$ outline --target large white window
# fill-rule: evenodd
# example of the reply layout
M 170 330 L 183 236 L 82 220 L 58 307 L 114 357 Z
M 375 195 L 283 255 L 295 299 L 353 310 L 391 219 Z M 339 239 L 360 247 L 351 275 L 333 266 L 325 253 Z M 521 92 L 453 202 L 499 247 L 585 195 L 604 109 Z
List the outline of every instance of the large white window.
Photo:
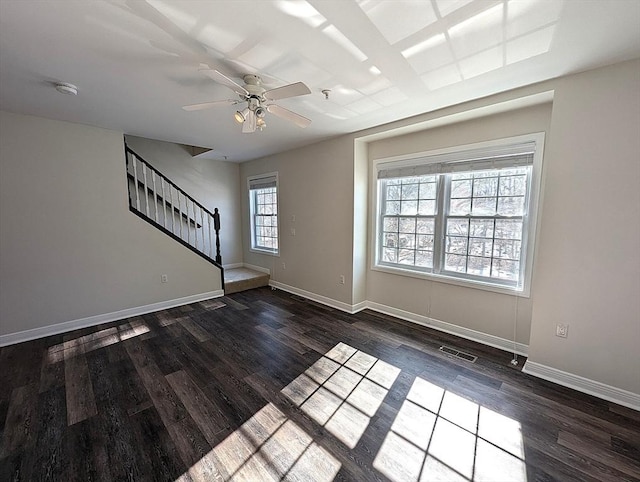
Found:
M 279 250 L 278 233 L 278 177 L 276 172 L 264 175 L 251 177 L 248 179 L 250 203 L 251 231 L 251 249 L 255 251 L 265 252 L 271 254 L 278 254 Z
M 374 269 L 416 276 L 431 277 L 454 283 L 528 294 L 530 276 L 544 134 L 525 136 L 428 153 L 410 158 L 377 161 L 377 212 Z

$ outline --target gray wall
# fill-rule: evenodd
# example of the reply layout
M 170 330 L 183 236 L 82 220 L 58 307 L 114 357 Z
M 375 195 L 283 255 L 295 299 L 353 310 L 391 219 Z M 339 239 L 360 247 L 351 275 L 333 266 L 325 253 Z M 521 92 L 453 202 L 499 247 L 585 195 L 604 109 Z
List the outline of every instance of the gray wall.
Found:
M 221 223 L 220 237 L 223 265 L 242 263 L 241 219 L 240 198 L 239 164 L 235 163 L 197 158 L 193 158 L 184 147 L 177 144 L 131 136 L 125 136 L 129 147 L 212 212 L 215 208 L 219 208 Z
M 532 317 L 530 360 L 580 376 L 640 394 L 640 61 L 616 65 L 563 79 L 555 83 L 556 90 L 546 164 L 546 182 L 540 239 L 533 287 L 535 294 Z M 565 339 L 554 337 L 557 322 L 569 324 L 569 337 Z
M 640 154 L 640 61 L 635 60 L 531 86 L 302 148 L 242 164 L 244 260 L 274 270 L 277 281 L 350 305 L 360 304 L 364 285 L 367 299 L 420 315 L 428 315 L 456 325 L 503 338 L 512 338 L 514 313 L 518 310 L 518 341 L 529 344 L 530 361 L 640 395 L 640 254 Z M 531 298 L 519 298 L 517 307 L 513 296 L 381 273 L 363 269 L 362 253 L 370 251 L 371 241 L 364 243 L 362 218 L 364 165 L 361 158 L 393 155 L 546 130 L 542 199 Z M 252 253 L 248 249 L 246 176 L 271 171 L 280 171 L 281 252 L 280 259 Z M 529 108 L 376 142 L 363 141 L 392 131 L 455 116 L 553 90 L 553 104 Z M 570 324 L 568 339 L 555 338 L 556 322 Z M 292 214 L 297 218 L 296 237 L 289 235 Z M 347 286 L 338 285 L 339 274 L 345 274 Z
M 219 270 L 128 211 L 127 190 L 122 133 L 77 124 L 0 112 L 0 335 L 22 331 L 221 289 Z M 161 284 L 161 274 L 168 274 L 169 283 Z

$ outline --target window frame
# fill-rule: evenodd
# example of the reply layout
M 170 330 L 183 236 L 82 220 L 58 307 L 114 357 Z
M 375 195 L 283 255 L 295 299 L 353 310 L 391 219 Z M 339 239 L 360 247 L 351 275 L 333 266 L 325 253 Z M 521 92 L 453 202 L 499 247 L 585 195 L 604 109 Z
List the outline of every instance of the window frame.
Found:
M 462 286 L 530 298 L 531 281 L 537 237 L 538 212 L 540 208 L 542 166 L 545 132 L 539 132 L 524 135 L 386 158 L 374 159 L 371 180 L 372 195 L 371 205 L 371 270 L 422 279 L 427 279 Z M 489 278 L 466 273 L 458 273 L 444 270 L 444 253 L 446 241 L 446 226 L 448 214 L 444 209 L 448 207 L 450 182 L 444 179 L 452 173 L 441 174 L 437 176 L 437 193 L 434 235 L 433 265 L 435 269 L 441 263 L 439 272 L 410 265 L 402 266 L 385 263 L 380 260 L 383 235 L 381 206 L 384 200 L 383 185 L 378 178 L 378 173 L 382 170 L 410 168 L 445 162 L 449 159 L 463 160 L 483 152 L 490 153 L 525 143 L 535 143 L 535 148 L 528 187 L 528 201 L 524 209 L 520 261 L 521 279 L 514 285 L 507 282 L 495 281 Z M 494 220 L 496 216 L 485 216 Z M 476 216 L 468 216 L 472 219 Z
M 249 251 L 279 257 L 280 249 L 280 232 L 279 211 L 279 179 L 278 172 L 273 172 L 264 174 L 249 176 L 247 178 L 247 185 L 249 201 L 250 246 Z M 276 239 L 278 247 L 274 249 L 257 244 L 256 207 L 256 199 L 258 188 L 252 188 L 252 183 L 262 180 L 267 181 L 275 180 L 275 193 L 276 199 L 275 203 L 277 211 L 275 215 L 276 219 Z

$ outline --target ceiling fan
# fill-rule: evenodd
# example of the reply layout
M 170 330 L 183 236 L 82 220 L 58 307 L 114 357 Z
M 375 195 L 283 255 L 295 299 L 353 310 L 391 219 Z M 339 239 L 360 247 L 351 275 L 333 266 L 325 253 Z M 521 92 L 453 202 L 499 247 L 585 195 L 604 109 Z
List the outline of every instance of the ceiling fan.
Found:
M 263 130 L 266 126 L 265 117 L 267 112 L 293 123 L 302 128 L 308 127 L 312 120 L 278 105 L 272 102 L 282 99 L 310 94 L 311 90 L 302 82 L 298 82 L 268 90 L 263 87 L 261 77 L 254 74 L 247 74 L 243 76 L 245 85 L 243 86 L 216 70 L 203 66 L 199 70 L 213 80 L 232 89 L 239 96 L 239 100 L 229 99 L 183 106 L 183 110 L 190 111 L 199 110 L 226 105 L 235 105 L 246 102 L 246 107 L 237 111 L 234 115 L 235 120 L 242 125 L 242 133 L 251 133 L 257 130 Z

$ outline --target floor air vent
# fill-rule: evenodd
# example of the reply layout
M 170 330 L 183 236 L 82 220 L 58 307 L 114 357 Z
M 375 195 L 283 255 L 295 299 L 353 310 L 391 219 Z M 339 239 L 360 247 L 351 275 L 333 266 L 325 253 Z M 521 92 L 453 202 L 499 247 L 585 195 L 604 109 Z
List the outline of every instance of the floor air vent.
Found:
M 473 363 L 477 360 L 476 356 L 460 351 L 450 347 L 444 346 L 440 346 L 439 350 L 451 356 L 456 357 L 469 362 Z

